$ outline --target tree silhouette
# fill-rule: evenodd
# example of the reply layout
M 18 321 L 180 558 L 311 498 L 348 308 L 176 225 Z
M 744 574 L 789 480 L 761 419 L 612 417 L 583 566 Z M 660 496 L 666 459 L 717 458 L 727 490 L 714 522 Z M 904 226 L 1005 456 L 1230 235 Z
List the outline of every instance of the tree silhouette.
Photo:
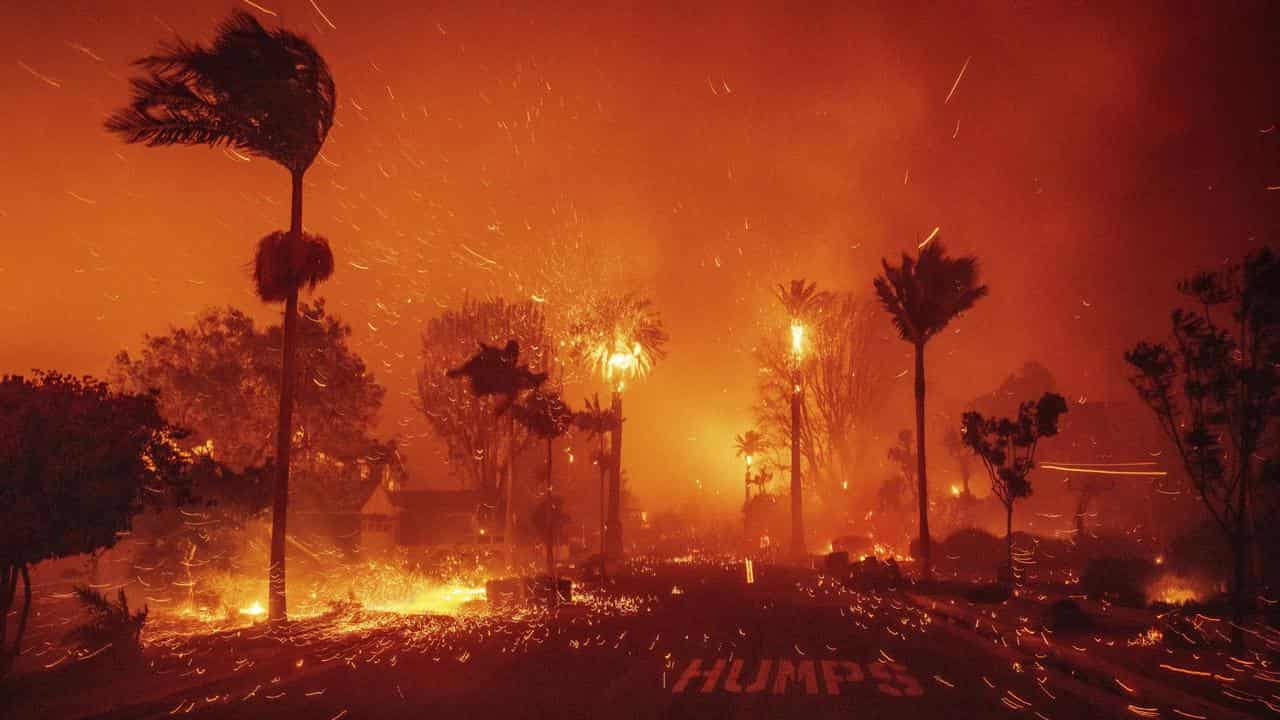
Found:
M 975 411 L 965 412 L 962 421 L 962 434 L 964 442 L 981 460 L 988 473 L 993 493 L 1006 508 L 1006 536 L 1008 579 L 1013 578 L 1012 531 L 1012 516 L 1014 503 L 1019 499 L 1030 495 L 1032 490 L 1028 477 L 1035 466 L 1035 453 L 1040 439 L 1058 434 L 1060 417 L 1068 410 L 1064 397 L 1053 393 L 1045 393 L 1037 402 L 1028 401 L 1021 403 L 1016 418 L 996 417 L 987 418 Z
M 919 523 L 922 576 L 929 579 L 932 575 L 932 561 L 928 522 L 928 502 L 925 442 L 925 371 L 924 354 L 926 344 L 946 327 L 952 319 L 967 310 L 987 294 L 987 286 L 978 284 L 978 263 L 975 257 L 949 258 L 940 240 L 936 239 L 919 251 L 918 258 L 913 258 L 904 253 L 898 267 L 882 259 L 883 274 L 875 279 L 874 287 L 881 302 L 902 339 L 915 348 L 915 388 Z
M 6 673 L 19 653 L 31 604 L 30 565 L 49 559 L 89 553 L 114 546 L 130 529 L 134 519 L 144 508 L 190 502 L 188 463 L 177 445 L 186 433 L 163 420 L 154 393 L 136 394 L 112 392 L 104 382 L 51 373 L 37 373 L 32 379 L 11 375 L 0 378 L 0 468 L 4 469 L 0 491 L 0 677 Z M 24 600 L 12 646 L 5 647 L 10 611 L 16 611 L 15 599 L 19 580 L 24 584 Z
M 285 552 L 296 344 L 298 291 L 304 286 L 313 287 L 333 274 L 333 259 L 327 240 L 303 232 L 302 213 L 303 178 L 322 148 L 333 122 L 336 99 L 335 85 L 325 60 L 308 40 L 284 29 L 267 30 L 250 14 L 236 10 L 218 28 L 212 45 L 189 44 L 179 39 L 162 45 L 159 52 L 136 61 L 148 74 L 133 79 L 131 105 L 112 114 L 104 125 L 127 142 L 152 146 L 189 145 L 227 146 L 276 162 L 290 173 L 292 198 L 289 232 L 269 234 L 259 242 L 254 265 L 255 286 L 263 302 L 285 302 L 279 417 L 276 433 L 276 486 L 274 491 L 268 616 L 273 623 L 287 619 L 285 591 Z
M 865 431 L 881 407 L 888 387 L 883 381 L 884 362 L 877 339 L 880 316 L 872 303 L 848 293 L 830 294 L 828 302 L 813 314 L 811 327 L 803 334 L 807 344 L 801 377 L 800 449 L 805 470 L 801 479 L 827 503 L 836 505 L 869 446 L 870 433 Z M 757 401 L 752 408 L 762 432 L 776 444 L 784 447 L 790 432 L 790 407 L 794 384 L 794 361 L 790 339 L 781 329 L 766 333 L 753 352 L 761 369 L 757 383 Z
M 735 448 L 737 457 L 744 459 L 746 466 L 744 485 L 747 491 L 747 500 L 749 500 L 749 488 L 751 484 L 751 472 L 753 463 L 768 449 L 768 444 L 764 436 L 758 430 L 750 430 L 735 437 Z
M 904 494 L 910 500 L 914 500 L 917 492 L 916 475 L 918 468 L 916 452 L 912 442 L 913 435 L 910 430 L 904 429 L 898 433 L 896 443 L 887 450 L 886 457 L 897 470 L 897 474 L 882 489 L 882 505 L 887 505 L 896 509 L 900 507 L 901 500 Z
M 622 497 L 622 442 L 624 417 L 622 409 L 622 394 L 626 381 L 647 375 L 659 359 L 665 358 L 665 345 L 669 338 L 660 316 L 653 308 L 651 300 L 633 292 L 622 294 L 601 293 L 573 310 L 567 324 L 567 344 L 570 358 L 574 365 L 593 371 L 612 388 L 612 411 L 619 422 L 612 432 L 606 549 L 608 555 L 619 556 L 624 551 L 621 517 Z
M 588 434 L 588 436 L 597 440 L 597 447 L 593 461 L 599 469 L 600 485 L 600 516 L 601 564 L 602 571 L 605 566 L 603 560 L 606 550 L 604 546 L 607 521 L 607 502 L 608 498 L 607 481 L 609 474 L 609 458 L 605 446 L 605 437 L 618 429 L 620 423 L 618 417 L 612 408 L 602 407 L 597 394 L 586 401 L 584 410 L 577 412 L 574 417 L 574 425 Z
M 532 302 L 510 303 L 500 297 L 478 301 L 467 298 L 458 309 L 450 309 L 428 321 L 422 336 L 417 406 L 436 435 L 445 443 L 450 462 L 459 464 L 471 486 L 484 493 L 495 492 L 511 480 L 511 460 L 528 446 L 529 436 L 502 416 L 515 395 L 542 380 L 555 362 L 554 343 L 548 332 L 540 305 Z M 517 359 L 523 351 L 525 361 L 543 372 L 517 369 Z M 487 350 L 477 353 L 477 343 Z
M 1280 482 L 1280 460 L 1266 453 L 1277 437 L 1280 414 L 1280 259 L 1266 246 L 1223 270 L 1198 273 L 1179 284 L 1179 289 L 1198 309 L 1179 308 L 1172 311 L 1172 344 L 1140 342 L 1124 355 L 1134 370 L 1131 380 L 1142 400 L 1152 409 L 1169 440 L 1173 443 L 1202 502 L 1231 547 L 1233 556 L 1232 609 L 1232 641 L 1237 650 L 1244 649 L 1243 623 L 1250 608 L 1250 559 L 1259 529 L 1271 525 L 1278 510 L 1273 491 Z
M 507 549 L 507 564 L 510 568 L 514 562 L 514 467 L 516 428 L 517 416 L 509 411 L 522 392 L 539 389 L 548 376 L 547 372 L 533 373 L 527 365 L 519 364 L 519 342 L 512 337 L 501 349 L 479 342 L 479 350 L 461 365 L 446 372 L 446 378 L 466 378 L 473 396 L 478 399 L 500 398 L 500 402 L 494 408 L 494 416 L 506 414 L 508 424 L 508 448 L 506 494 L 506 507 L 504 515 L 504 538 Z
M 260 326 L 239 309 L 228 307 L 206 309 L 189 324 L 144 337 L 139 351 L 118 353 L 108 375 L 113 386 L 135 393 L 157 388 L 162 415 L 169 421 L 192 430 L 183 449 L 198 450 L 237 473 L 251 473 L 270 464 L 280 389 L 279 356 L 283 331 L 279 323 Z M 292 417 L 290 504 L 301 510 L 351 513 L 363 505 L 378 479 L 369 466 L 394 465 L 395 445 L 378 439 L 374 432 L 386 392 L 357 352 L 351 346 L 351 326 L 332 314 L 323 298 L 301 305 L 293 383 L 296 407 Z
M 523 403 L 511 406 L 514 418 L 547 444 L 546 493 L 545 507 L 548 515 L 545 524 L 547 573 L 555 578 L 554 546 L 556 529 L 559 523 L 556 518 L 560 511 L 559 504 L 554 500 L 553 483 L 553 451 L 554 441 L 566 433 L 574 423 L 575 415 L 558 393 L 541 388 L 531 393 Z
M 818 291 L 816 283 L 799 279 L 775 286 L 774 293 L 790 322 L 789 365 L 786 375 L 789 412 L 789 430 L 791 454 L 790 466 L 791 484 L 790 502 L 791 510 L 791 530 L 790 551 L 798 557 L 805 553 L 803 515 L 803 494 L 801 465 L 804 403 L 803 399 L 804 375 L 803 371 L 804 347 L 813 343 L 805 338 L 806 333 L 811 334 L 816 320 L 825 312 L 832 301 L 831 293 Z

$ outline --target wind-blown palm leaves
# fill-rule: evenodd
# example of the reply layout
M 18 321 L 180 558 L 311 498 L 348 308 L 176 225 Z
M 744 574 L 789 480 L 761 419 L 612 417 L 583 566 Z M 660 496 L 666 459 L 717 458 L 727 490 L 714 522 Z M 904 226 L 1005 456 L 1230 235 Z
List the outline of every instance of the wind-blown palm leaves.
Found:
M 302 213 L 303 177 L 321 151 L 334 119 L 336 87 L 325 60 L 307 39 L 283 29 L 267 30 L 250 14 L 236 11 L 220 25 L 210 46 L 175 40 L 136 62 L 147 74 L 133 79 L 131 104 L 109 116 L 104 127 L 129 142 L 151 146 L 192 145 L 225 146 L 274 161 L 289 170 L 291 181 L 291 214 L 288 234 L 275 233 L 260 241 L 254 271 L 258 293 L 267 302 L 285 302 L 281 392 L 276 452 L 277 468 L 272 527 L 269 614 L 271 621 L 285 620 L 285 552 L 289 462 L 292 439 L 293 372 L 297 341 L 297 293 L 304 285 L 312 287 L 332 274 L 333 260 L 327 241 L 303 234 Z
M 589 368 L 607 382 L 619 387 L 628 379 L 647 375 L 657 361 L 665 357 L 665 347 L 668 337 L 660 317 L 652 307 L 651 301 L 634 293 L 620 295 L 603 295 L 587 305 L 570 323 L 568 329 L 570 356 L 576 363 Z
M 735 436 L 735 448 L 737 457 L 748 459 L 758 456 L 766 450 L 767 445 L 764 437 L 759 431 L 751 430 Z
M 542 520 L 547 534 L 546 547 L 547 573 L 554 577 L 555 572 L 554 557 L 555 532 L 562 514 L 560 506 L 553 493 L 553 445 L 555 440 L 566 433 L 574 424 L 575 414 L 557 392 L 541 389 L 531 392 L 524 402 L 512 406 L 512 412 L 516 420 L 526 426 L 532 433 L 547 442 L 546 496 Z
M 618 428 L 620 420 L 611 408 L 601 407 L 598 395 L 584 402 L 585 409 L 575 413 L 573 422 L 576 427 L 585 431 L 592 437 L 599 437 Z
M 787 284 L 780 284 L 775 287 L 774 292 L 775 296 L 791 320 L 803 321 L 807 322 L 814 319 L 834 298 L 828 291 L 818 291 L 816 283 L 799 279 L 791 281 Z
M 177 40 L 162 45 L 159 52 L 135 61 L 148 75 L 131 80 L 134 95 L 129 106 L 109 116 L 106 128 L 124 137 L 127 142 L 156 146 L 179 145 L 225 145 L 252 155 L 269 158 L 295 173 L 303 173 L 316 158 L 332 125 L 335 105 L 335 84 L 325 60 L 308 40 L 284 29 L 266 30 L 253 16 L 237 10 L 218 27 L 215 40 L 209 47 Z
M 926 343 L 945 328 L 952 319 L 968 309 L 987 294 L 987 286 L 978 284 L 978 263 L 976 257 L 949 258 L 940 240 L 935 240 L 920 251 L 917 259 L 903 253 L 901 264 L 895 267 L 883 259 L 884 274 L 873 281 L 876 293 L 903 340 L 911 343 L 915 349 L 915 393 L 916 397 L 919 525 L 922 575 L 926 578 L 932 577 L 931 548 L 928 526 L 928 506 L 924 414 L 925 389 L 924 366 L 924 348 Z
M 949 258 L 942 243 L 935 239 L 921 251 L 917 259 L 903 253 L 901 265 L 895 267 L 886 260 L 882 261 L 884 274 L 874 280 L 876 293 L 903 340 L 916 344 L 924 344 L 947 326 L 952 319 L 969 309 L 988 293 L 987 286 L 978 284 L 978 260 L 972 256 Z

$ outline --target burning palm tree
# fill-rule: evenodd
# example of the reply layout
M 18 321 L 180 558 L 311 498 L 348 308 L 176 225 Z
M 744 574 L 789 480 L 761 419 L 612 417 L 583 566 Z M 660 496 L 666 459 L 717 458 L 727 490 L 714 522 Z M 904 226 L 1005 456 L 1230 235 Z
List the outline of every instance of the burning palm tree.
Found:
M 336 101 L 335 84 L 324 58 L 308 40 L 284 29 L 267 30 L 248 13 L 235 12 L 220 25 L 210 47 L 176 40 L 137 62 L 148 74 L 133 79 L 131 104 L 109 116 L 104 126 L 128 142 L 150 146 L 189 145 L 225 146 L 278 163 L 290 173 L 292 195 L 289 232 L 271 234 L 260 240 L 254 265 L 255 285 L 264 302 L 285 302 L 280 408 L 278 420 L 269 589 L 269 616 L 272 621 L 286 620 L 285 581 L 285 549 L 297 329 L 298 291 L 304 286 L 313 287 L 333 274 L 333 258 L 327 240 L 302 232 L 303 176 L 318 156 L 332 125 Z
M 925 345 L 948 325 L 951 320 L 971 307 L 987 294 L 987 286 L 978 284 L 978 263 L 976 257 L 949 258 L 940 240 L 934 239 L 921 249 L 917 258 L 903 254 L 901 264 L 893 267 L 887 260 L 882 261 L 884 274 L 875 279 L 874 284 L 878 296 L 903 340 L 912 344 L 915 349 L 915 393 L 919 527 L 922 576 L 931 578 L 931 549 L 928 524 L 928 503 L 925 442 L 925 396 L 924 355 Z
M 775 290 L 775 295 L 789 318 L 792 363 L 791 402 L 791 509 L 792 523 L 791 552 L 798 558 L 805 554 L 803 518 L 800 435 L 801 409 L 803 385 L 802 364 L 806 346 L 806 327 L 811 325 L 831 301 L 830 293 L 817 291 L 816 283 L 793 279 L 788 285 L 779 284 Z
M 570 323 L 569 330 L 571 356 L 580 365 L 590 368 L 612 387 L 612 412 L 616 418 L 616 428 L 612 431 L 611 466 L 606 534 L 606 554 L 613 556 L 622 554 L 621 489 L 622 407 L 622 394 L 627 382 L 646 376 L 657 361 L 665 356 L 665 346 L 668 336 L 660 317 L 652 308 L 651 301 L 634 293 L 628 293 L 620 296 L 604 295 L 587 304 Z

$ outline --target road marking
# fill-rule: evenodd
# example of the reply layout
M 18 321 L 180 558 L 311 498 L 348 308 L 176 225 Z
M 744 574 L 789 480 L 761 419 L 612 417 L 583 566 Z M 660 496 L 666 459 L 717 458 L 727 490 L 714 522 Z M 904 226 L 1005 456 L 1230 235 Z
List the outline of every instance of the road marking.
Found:
M 699 693 L 707 694 L 719 691 L 732 694 L 754 694 L 766 692 L 777 696 L 802 689 L 805 695 L 821 696 L 823 687 L 827 696 L 841 696 L 843 687 L 860 685 L 869 677 L 879 693 L 894 697 L 918 697 L 924 694 L 924 689 L 915 676 L 902 663 L 877 660 L 863 664 L 845 660 L 824 660 L 781 658 L 762 658 L 749 670 L 745 659 L 719 658 L 712 659 L 692 658 L 671 688 L 671 694 L 683 694 L 692 684 Z M 749 684 L 743 685 L 745 678 L 750 678 Z

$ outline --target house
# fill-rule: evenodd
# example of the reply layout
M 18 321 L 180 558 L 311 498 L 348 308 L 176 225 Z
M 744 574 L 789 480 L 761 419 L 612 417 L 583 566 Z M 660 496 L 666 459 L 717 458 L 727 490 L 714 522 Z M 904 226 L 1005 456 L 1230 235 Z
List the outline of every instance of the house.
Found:
M 480 521 L 482 503 L 479 494 L 471 491 L 421 490 L 390 490 L 380 483 L 361 509 L 361 547 L 367 551 L 403 547 L 450 546 L 464 544 L 478 544 L 488 539 Z

